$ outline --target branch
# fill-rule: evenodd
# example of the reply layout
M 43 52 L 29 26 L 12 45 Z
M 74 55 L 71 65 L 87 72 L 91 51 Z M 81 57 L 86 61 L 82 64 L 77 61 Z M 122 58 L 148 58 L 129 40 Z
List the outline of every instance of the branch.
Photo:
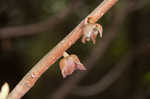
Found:
M 9 95 L 8 98 L 9 99 L 19 99 L 33 87 L 35 83 L 45 71 L 61 57 L 64 51 L 65 51 L 79 39 L 82 34 L 82 28 L 84 24 L 84 20 L 82 20 L 80 24 L 69 34 L 57 45 L 42 58 L 38 63 L 34 66 L 33 67 L 23 78 L 16 86 Z M 88 17 L 92 17 L 95 21 L 95 22 L 105 14 L 118 0 L 104 0 L 92 13 L 88 15 Z
M 105 32 L 105 36 L 103 38 L 92 51 L 92 54 L 91 52 L 88 58 L 87 58 L 85 62 L 83 62 L 85 66 L 89 66 L 85 68 L 88 68 L 88 71 L 81 74 L 80 72 L 79 72 L 75 74 L 71 76 L 73 77 L 68 78 L 52 95 L 49 95 L 47 99 L 65 99 L 65 95 L 66 96 L 70 93 L 71 93 L 73 89 L 77 87 L 78 82 L 82 80 L 81 79 L 87 75 L 90 70 L 91 69 L 92 69 L 96 61 L 101 59 L 104 54 L 106 50 L 109 46 L 111 43 L 111 41 L 115 39 L 119 30 L 123 23 L 125 18 L 126 17 L 128 13 L 128 9 L 125 9 L 128 7 L 125 5 L 123 6 L 121 6 L 123 7 L 119 9 L 118 8 L 115 14 L 114 20 L 112 20 L 111 25 L 109 27 L 108 31 Z M 116 13 L 119 13 L 121 15 L 117 16 L 116 16 Z
M 79 85 L 77 85 L 80 80 L 81 82 L 81 79 L 87 75 L 91 68 L 93 68 L 94 65 L 98 58 L 98 60 L 100 60 L 104 54 L 106 50 L 110 44 L 112 40 L 114 40 L 117 35 L 118 31 L 121 27 L 119 26 L 122 26 L 124 21 L 128 14 L 131 14 L 129 13 L 133 12 L 131 8 L 132 5 L 128 6 L 128 2 L 124 2 L 122 6 L 120 7 L 122 8 L 117 9 L 116 13 L 114 18 L 111 23 L 113 23 L 109 26 L 110 28 L 105 33 L 105 35 L 103 39 L 99 42 L 97 43 L 100 43 L 96 45 L 99 45 L 95 47 L 92 51 L 92 52 L 85 62 L 82 63 L 85 63 L 85 66 L 88 66 L 88 71 L 81 74 L 82 73 L 77 73 L 73 75 L 62 84 L 51 96 L 51 94 L 46 98 L 49 99 L 49 98 L 56 99 L 65 99 L 65 95 L 66 96 L 70 93 L 72 93 L 72 90 L 73 92 L 75 87 L 75 91 L 78 86 Z M 116 16 L 118 14 L 119 12 L 119 16 Z

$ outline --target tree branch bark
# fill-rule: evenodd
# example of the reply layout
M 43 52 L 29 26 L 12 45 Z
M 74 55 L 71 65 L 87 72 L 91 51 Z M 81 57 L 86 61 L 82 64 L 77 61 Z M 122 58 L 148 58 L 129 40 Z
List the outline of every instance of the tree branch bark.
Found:
M 84 24 L 84 20 L 82 20 L 80 24 L 69 34 L 59 43 L 51 50 L 36 64 L 33 67 L 23 78 L 16 86 L 9 95 L 8 98 L 9 99 L 19 99 L 23 96 L 33 87 L 35 83 L 45 71 L 61 57 L 64 51 L 65 51 L 79 39 L 82 34 L 82 28 Z M 118 0 L 104 0 L 92 13 L 87 16 L 93 18 L 95 22 L 103 16 Z

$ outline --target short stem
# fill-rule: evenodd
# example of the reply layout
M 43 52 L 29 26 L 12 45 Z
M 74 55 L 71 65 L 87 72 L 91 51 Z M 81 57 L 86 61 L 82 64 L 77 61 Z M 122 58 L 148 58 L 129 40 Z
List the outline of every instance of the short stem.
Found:
M 65 51 L 63 54 L 64 57 L 68 57 L 70 55 Z

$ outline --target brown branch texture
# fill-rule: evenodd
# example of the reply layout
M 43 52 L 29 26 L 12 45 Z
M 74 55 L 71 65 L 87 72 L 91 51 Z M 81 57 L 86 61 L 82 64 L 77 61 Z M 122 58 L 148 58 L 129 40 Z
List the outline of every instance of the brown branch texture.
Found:
M 80 24 L 70 33 L 59 43 L 51 50 L 36 64 L 33 67 L 23 78 L 16 86 L 9 95 L 8 98 L 9 99 L 19 99 L 23 96 L 33 87 L 35 83 L 45 71 L 61 57 L 65 51 L 79 39 L 82 34 L 82 30 L 84 23 L 85 18 L 84 21 L 83 19 Z M 93 12 L 86 17 L 92 17 L 95 22 L 103 16 L 118 0 L 104 0 Z

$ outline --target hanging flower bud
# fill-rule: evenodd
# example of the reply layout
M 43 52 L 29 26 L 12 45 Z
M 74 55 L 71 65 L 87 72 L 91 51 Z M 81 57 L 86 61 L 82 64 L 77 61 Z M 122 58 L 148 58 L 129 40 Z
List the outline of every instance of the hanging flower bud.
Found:
M 83 36 L 81 41 L 83 42 L 81 43 L 86 43 L 84 42 L 92 40 L 93 44 L 97 43 L 96 42 L 96 38 L 99 32 L 101 38 L 102 36 L 102 32 L 103 30 L 101 25 L 94 22 L 93 18 L 91 17 L 90 17 L 85 20 L 85 24 L 83 28 Z
M 60 60 L 59 67 L 60 65 L 61 72 L 64 78 L 69 75 L 71 75 L 74 71 L 78 69 L 81 70 L 86 70 L 86 69 L 82 63 L 80 61 L 78 57 L 74 54 L 69 55 L 68 53 L 64 52 L 64 58 Z

